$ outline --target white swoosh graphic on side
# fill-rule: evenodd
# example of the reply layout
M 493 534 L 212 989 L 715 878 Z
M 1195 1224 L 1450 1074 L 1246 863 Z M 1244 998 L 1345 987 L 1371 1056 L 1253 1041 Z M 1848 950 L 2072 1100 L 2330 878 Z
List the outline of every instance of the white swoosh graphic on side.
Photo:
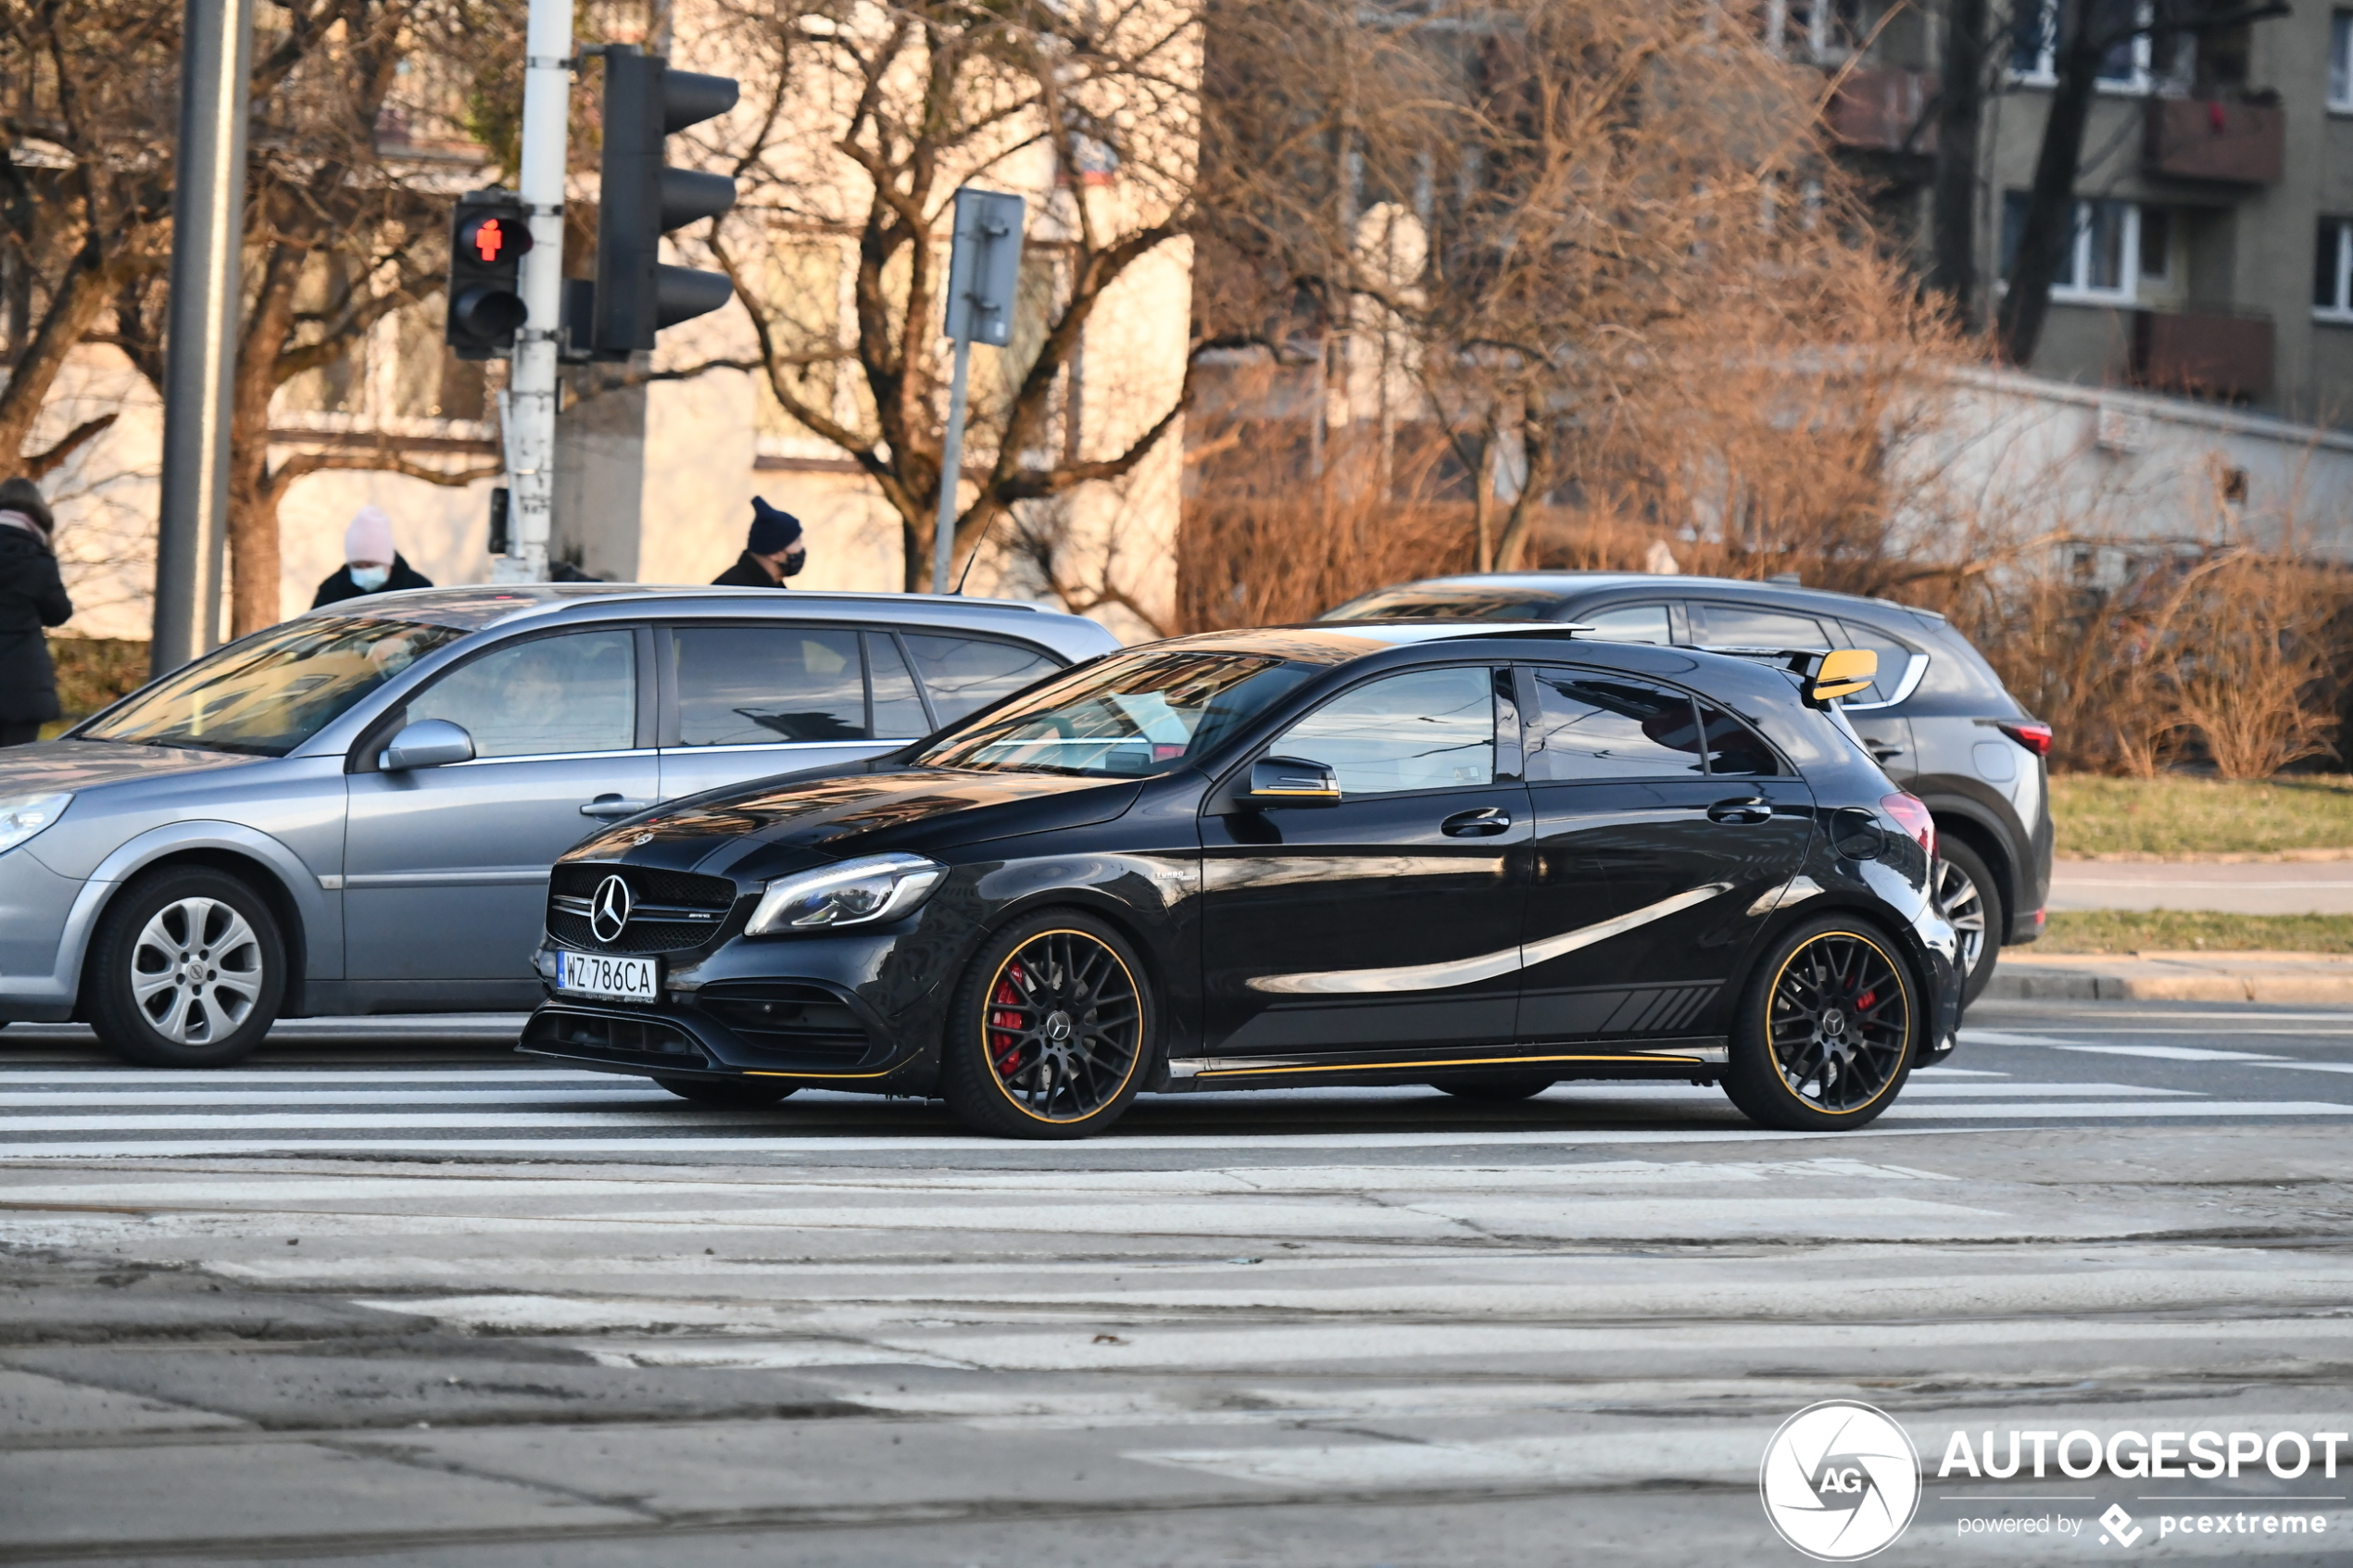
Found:
M 1489 954 L 1435 963 L 1380 969 L 1332 971 L 1261 976 L 1247 981 L 1248 988 L 1264 993 L 1292 995 L 1361 995 L 1435 990 L 1477 984 L 1579 950 L 1714 898 L 1730 890 L 1733 884 L 1719 882 L 1699 886 L 1610 919 L 1531 943 Z

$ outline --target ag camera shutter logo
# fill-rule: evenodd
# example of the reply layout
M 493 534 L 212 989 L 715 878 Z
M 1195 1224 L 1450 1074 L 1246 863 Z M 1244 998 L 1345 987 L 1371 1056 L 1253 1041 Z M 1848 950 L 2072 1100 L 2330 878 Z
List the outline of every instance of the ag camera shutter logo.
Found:
M 1832 1399 L 1806 1408 L 1785 1422 L 1768 1443 L 1760 1469 L 1760 1494 L 1768 1521 L 1789 1546 L 1819 1562 L 1852 1562 L 1871 1556 L 1897 1539 L 1913 1521 L 1920 1498 L 1919 1459 L 1905 1429 L 1883 1412 L 1861 1402 Z

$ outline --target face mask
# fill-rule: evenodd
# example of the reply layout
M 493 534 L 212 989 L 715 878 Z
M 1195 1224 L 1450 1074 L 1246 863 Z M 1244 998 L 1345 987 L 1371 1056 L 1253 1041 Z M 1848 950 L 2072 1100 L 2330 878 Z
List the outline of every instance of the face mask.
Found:
M 781 576 L 787 577 L 799 574 L 803 569 L 806 559 L 806 549 L 796 549 L 786 556 L 780 569 Z
M 347 573 L 353 584 L 363 592 L 371 593 L 382 589 L 388 581 L 389 568 L 385 566 L 362 567 L 354 565 L 347 567 Z

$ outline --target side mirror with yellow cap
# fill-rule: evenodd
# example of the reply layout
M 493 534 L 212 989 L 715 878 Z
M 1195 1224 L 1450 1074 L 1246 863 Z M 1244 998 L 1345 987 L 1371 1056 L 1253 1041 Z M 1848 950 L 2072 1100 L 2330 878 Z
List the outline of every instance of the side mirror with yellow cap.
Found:
M 1843 648 L 1826 652 L 1804 688 L 1806 701 L 1818 706 L 1861 692 L 1869 686 L 1877 672 L 1878 654 L 1870 649 Z

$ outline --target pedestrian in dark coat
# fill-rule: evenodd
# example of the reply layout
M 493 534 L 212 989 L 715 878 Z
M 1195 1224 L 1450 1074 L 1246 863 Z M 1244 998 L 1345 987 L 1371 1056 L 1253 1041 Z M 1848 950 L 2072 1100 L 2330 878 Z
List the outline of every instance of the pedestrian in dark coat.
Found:
M 346 528 L 345 565 L 320 583 L 312 608 L 375 593 L 434 586 L 431 580 L 415 571 L 397 552 L 393 544 L 391 519 L 379 508 L 371 505 L 361 508 Z
M 44 629 L 63 624 L 74 612 L 51 546 L 55 521 L 36 484 L 19 476 L 0 483 L 0 747 L 36 741 L 41 724 L 62 716 Z
M 736 563 L 713 580 L 713 585 L 766 588 L 782 588 L 784 578 L 799 573 L 806 562 L 806 547 L 799 520 L 755 495 L 752 502 L 755 516 L 749 529 L 747 546 Z

